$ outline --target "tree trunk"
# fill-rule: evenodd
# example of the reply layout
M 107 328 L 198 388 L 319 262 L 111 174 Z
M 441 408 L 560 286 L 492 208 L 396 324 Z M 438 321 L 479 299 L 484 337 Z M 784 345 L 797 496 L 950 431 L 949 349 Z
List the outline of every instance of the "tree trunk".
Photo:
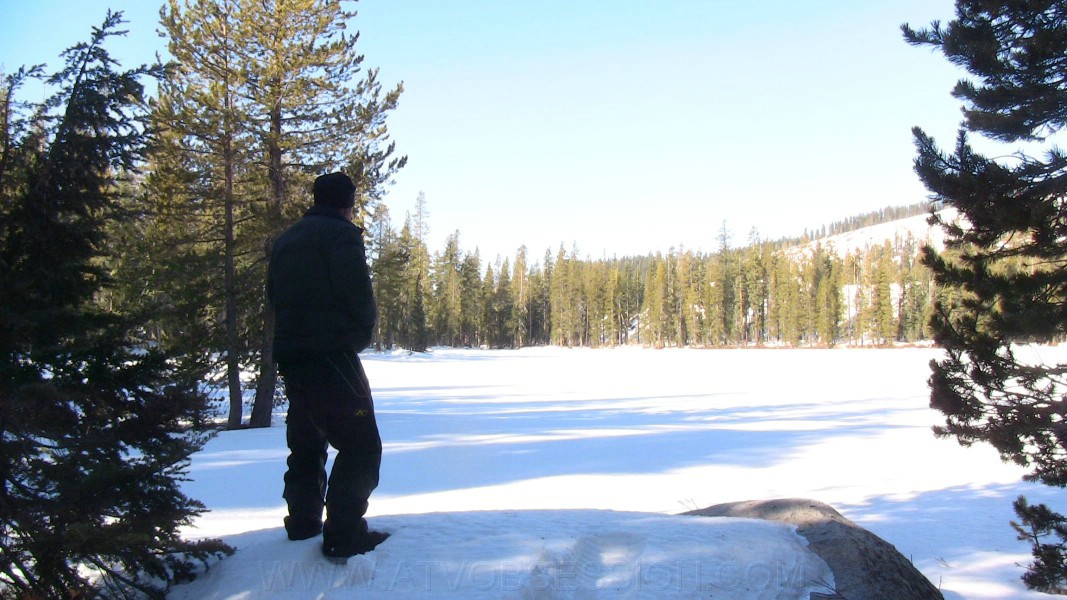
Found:
M 235 240 L 232 152 L 231 142 L 227 139 L 225 153 L 225 228 L 224 235 L 225 241 L 224 294 L 225 298 L 226 364 L 230 406 L 227 427 L 232 429 L 241 427 L 243 416 L 243 401 L 240 377 L 239 342 L 237 307 Z
M 286 195 L 283 167 L 283 151 L 280 144 L 282 129 L 282 115 L 280 103 L 280 81 L 275 80 L 271 88 L 274 92 L 272 96 L 279 99 L 270 109 L 270 131 L 267 141 L 268 165 L 268 177 L 271 185 L 272 199 L 268 213 L 269 225 L 271 233 L 265 245 L 266 262 L 269 266 L 274 236 L 280 231 L 282 210 Z M 250 427 L 270 427 L 272 411 L 277 383 L 277 371 L 273 357 L 274 327 L 274 312 L 269 300 L 264 297 L 264 326 L 257 387 L 250 423 Z
M 272 423 L 272 415 L 278 375 L 277 370 L 273 357 L 273 351 L 275 316 L 273 308 L 268 298 L 264 298 L 264 310 L 262 344 L 258 378 L 255 398 L 250 418 L 250 427 L 257 428 L 270 427 Z M 265 248 L 268 265 L 272 249 L 273 240 L 268 240 Z
M 240 333 L 238 329 L 238 301 L 236 256 L 235 169 L 234 127 L 232 122 L 234 111 L 232 90 L 228 78 L 225 82 L 224 99 L 226 110 L 223 119 L 223 155 L 224 187 L 223 191 L 224 213 L 224 317 L 227 377 L 230 403 L 227 427 L 233 429 L 241 427 L 243 418 L 243 396 L 240 378 Z
M 272 416 L 275 392 L 277 384 L 277 371 L 273 357 L 273 343 L 274 315 L 273 310 L 268 301 L 266 308 L 266 315 L 264 321 L 263 343 L 256 394 L 250 418 L 250 427 L 257 428 L 272 426 Z

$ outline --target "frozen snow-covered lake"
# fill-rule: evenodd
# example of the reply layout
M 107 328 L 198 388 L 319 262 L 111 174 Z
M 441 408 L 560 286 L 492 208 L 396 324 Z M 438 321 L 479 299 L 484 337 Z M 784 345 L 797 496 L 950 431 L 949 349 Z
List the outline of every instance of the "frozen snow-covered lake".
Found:
M 594 523 L 608 511 L 668 514 L 735 500 L 805 497 L 824 501 L 896 546 L 949 598 L 1045 597 L 1025 590 L 1018 579 L 1030 550 L 1010 529 L 1011 501 L 1021 493 L 1065 511 L 1062 491 L 1020 481 L 1022 469 L 1001 463 L 989 446 L 961 447 L 953 440 L 936 440 L 929 429 L 941 419 L 928 405 L 928 362 L 941 353 L 934 349 L 736 350 L 689 350 L 538 348 L 502 351 L 440 349 L 430 354 L 366 354 L 363 358 L 373 389 L 385 450 L 380 488 L 372 498 L 370 520 L 403 529 L 404 515 L 428 539 L 436 521 L 428 513 L 449 513 L 435 534 L 446 539 L 457 514 L 482 511 L 479 523 L 522 529 L 516 515 L 537 519 L 577 518 L 586 513 Z M 293 552 L 280 527 L 285 504 L 280 496 L 286 454 L 282 406 L 272 429 L 224 432 L 194 457 L 185 491 L 210 507 L 192 535 L 223 536 L 243 550 L 223 563 L 239 564 L 241 555 L 260 557 L 259 587 L 263 587 L 263 556 Z M 215 597 L 276 597 L 233 584 L 228 589 L 219 573 Z M 1031 351 L 1049 362 L 1067 360 L 1067 349 L 1042 347 Z M 394 533 L 394 554 L 413 540 Z M 510 542 L 501 542 L 500 552 L 517 552 Z M 498 589 L 484 597 L 507 597 Z

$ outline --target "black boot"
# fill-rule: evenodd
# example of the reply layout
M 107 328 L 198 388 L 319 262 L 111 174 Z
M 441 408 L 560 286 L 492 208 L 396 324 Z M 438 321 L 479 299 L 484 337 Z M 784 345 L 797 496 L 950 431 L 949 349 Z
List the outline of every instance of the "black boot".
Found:
M 323 525 L 321 520 L 314 520 L 296 519 L 287 515 L 284 519 L 285 528 L 287 532 L 289 540 L 297 541 L 309 539 L 317 536 L 323 531 Z
M 389 537 L 389 533 L 368 530 L 364 527 L 346 531 L 336 531 L 330 528 L 329 523 L 323 533 L 324 540 L 322 550 L 324 556 L 337 562 L 345 562 L 350 556 L 364 554 L 373 550 Z

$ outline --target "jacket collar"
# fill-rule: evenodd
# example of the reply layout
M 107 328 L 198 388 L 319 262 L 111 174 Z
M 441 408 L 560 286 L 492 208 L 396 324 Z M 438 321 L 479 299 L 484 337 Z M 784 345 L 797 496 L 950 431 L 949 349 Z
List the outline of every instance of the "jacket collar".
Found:
M 363 233 L 363 229 L 348 220 L 335 208 L 322 205 L 312 205 L 305 213 L 304 217 L 318 216 L 336 219 L 354 227 Z
M 322 216 L 334 218 L 341 220 L 348 221 L 341 215 L 340 211 L 335 208 L 323 205 L 313 205 L 306 211 L 305 216 Z

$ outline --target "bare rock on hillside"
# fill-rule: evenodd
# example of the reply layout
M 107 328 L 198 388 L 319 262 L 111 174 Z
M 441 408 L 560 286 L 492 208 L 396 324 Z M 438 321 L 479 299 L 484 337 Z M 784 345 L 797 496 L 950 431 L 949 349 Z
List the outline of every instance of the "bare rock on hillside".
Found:
M 685 513 L 699 516 L 752 518 L 796 524 L 798 533 L 807 539 L 810 548 L 827 563 L 834 575 L 836 594 L 813 594 L 811 600 L 943 600 L 943 595 L 917 568 L 892 545 L 844 517 L 828 504 L 808 499 L 777 499 L 764 501 L 749 501 L 721 504 Z

